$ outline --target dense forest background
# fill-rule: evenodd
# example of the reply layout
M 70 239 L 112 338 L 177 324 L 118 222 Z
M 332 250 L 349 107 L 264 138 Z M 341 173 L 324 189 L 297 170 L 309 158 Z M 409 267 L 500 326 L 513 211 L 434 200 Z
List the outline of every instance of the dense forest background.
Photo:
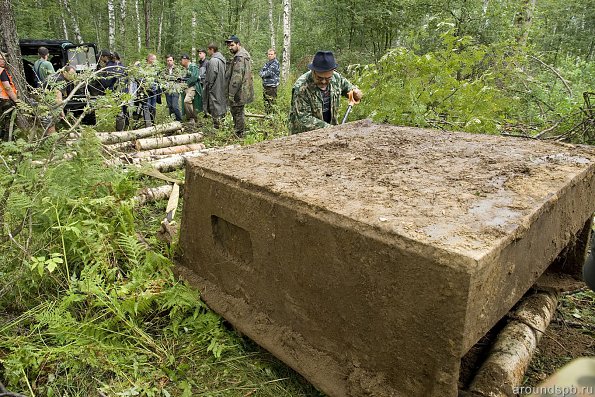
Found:
M 277 49 L 283 45 L 283 12 L 286 1 L 290 7 L 292 63 L 303 64 L 317 50 L 323 48 L 335 50 L 342 63 L 369 63 L 379 59 L 390 48 L 402 46 L 424 53 L 435 50 L 439 44 L 433 28 L 443 23 L 453 23 L 456 37 L 471 36 L 480 44 L 511 42 L 529 46 L 544 55 L 544 61 L 556 67 L 568 57 L 576 61 L 593 61 L 595 49 L 595 1 L 589 0 L 564 2 L 555 0 L 479 0 L 383 0 L 374 2 L 359 0 L 338 0 L 330 2 L 313 2 L 302 0 L 215 0 L 207 2 L 195 2 L 188 0 L 59 0 L 50 2 L 43 0 L 15 0 L 13 4 L 20 38 L 63 38 L 75 41 L 97 42 L 100 48 L 109 48 L 131 59 L 152 50 L 161 54 L 187 52 L 213 41 L 220 43 L 231 33 L 237 33 L 251 52 L 264 60 L 266 51 L 273 41 Z

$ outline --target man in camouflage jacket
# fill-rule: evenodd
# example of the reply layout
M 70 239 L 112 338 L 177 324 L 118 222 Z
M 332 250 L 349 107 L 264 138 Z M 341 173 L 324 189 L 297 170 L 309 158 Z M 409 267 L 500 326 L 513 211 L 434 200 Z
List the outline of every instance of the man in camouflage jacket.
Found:
M 241 45 L 239 38 L 233 34 L 226 42 L 228 48 L 234 56 L 226 71 L 228 87 L 228 102 L 234 122 L 234 131 L 237 136 L 242 137 L 245 131 L 245 122 L 244 109 L 245 105 L 252 102 L 254 98 L 253 79 L 251 71 L 251 59 L 250 55 Z
M 351 93 L 355 102 L 359 102 L 363 94 L 358 88 L 354 86 L 346 79 L 335 71 L 337 66 L 332 51 L 317 51 L 312 63 L 307 67 L 311 70 L 299 77 L 293 87 L 292 92 L 291 110 L 289 115 L 290 129 L 291 134 L 299 133 L 338 124 L 338 117 L 339 101 L 341 96 L 349 97 Z

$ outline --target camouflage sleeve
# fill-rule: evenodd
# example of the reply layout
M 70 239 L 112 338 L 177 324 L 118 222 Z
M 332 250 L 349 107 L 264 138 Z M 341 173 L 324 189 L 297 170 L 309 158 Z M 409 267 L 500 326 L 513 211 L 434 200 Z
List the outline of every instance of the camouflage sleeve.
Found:
M 242 85 L 244 77 L 246 70 L 246 64 L 247 60 L 242 57 L 236 57 L 233 61 L 230 80 L 229 83 L 229 89 L 228 93 L 229 101 L 233 103 L 240 102 L 241 90 Z
M 315 117 L 316 109 L 314 109 L 309 99 L 305 93 L 300 93 L 295 87 L 292 94 L 291 119 L 291 127 L 292 133 L 296 133 L 308 131 L 320 128 L 325 128 L 331 125 L 327 123 L 320 118 Z

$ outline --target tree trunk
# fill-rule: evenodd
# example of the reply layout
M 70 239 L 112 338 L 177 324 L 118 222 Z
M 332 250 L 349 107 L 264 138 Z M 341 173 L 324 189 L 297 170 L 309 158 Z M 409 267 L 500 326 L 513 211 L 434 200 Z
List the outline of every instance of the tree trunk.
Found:
M 274 51 L 276 49 L 275 42 L 275 35 L 273 17 L 273 0 L 269 0 L 269 21 L 271 40 L 271 47 Z
M 197 19 L 197 14 L 193 10 L 192 15 L 191 23 L 192 37 L 192 43 L 191 54 L 190 56 L 192 60 L 192 62 L 196 63 L 196 44 L 195 46 L 196 41 L 196 37 Z
M 283 0 L 283 38 L 282 75 L 283 81 L 287 81 L 289 76 L 290 66 L 291 44 L 291 0 Z
M 138 139 L 135 143 L 136 149 L 140 151 L 143 150 L 153 149 L 167 147 L 179 145 L 184 145 L 196 143 L 202 141 L 203 137 L 203 133 L 194 133 L 192 134 L 176 135 L 165 137 Z
M 515 19 L 515 23 L 517 30 L 517 35 L 516 40 L 519 45 L 524 46 L 527 42 L 528 37 L 530 28 L 531 28 L 533 16 L 536 4 L 536 0 L 521 0 L 521 7 L 518 12 Z
M 159 18 L 158 28 L 157 47 L 157 54 L 161 54 L 162 38 L 163 22 L 164 16 L 164 12 L 165 6 L 164 1 L 162 1 L 161 6 L 161 10 Z
M 61 20 L 63 31 L 63 36 L 65 40 L 69 40 L 68 28 L 66 24 L 66 21 L 64 13 L 64 6 L 62 0 L 58 0 L 60 12 Z
M 137 27 L 137 51 L 140 52 L 141 50 L 141 26 L 140 22 L 139 5 L 139 1 L 141 0 L 135 0 L 135 8 Z
M 26 83 L 24 77 L 24 72 L 16 25 L 12 8 L 12 4 L 11 0 L 0 0 L 0 14 L 3 18 L 0 18 L 0 48 L 7 50 L 6 62 L 8 71 L 12 77 L 17 90 L 18 97 L 22 98 L 26 97 Z
M 71 16 L 73 29 L 74 30 L 75 38 L 77 42 L 77 44 L 83 42 L 83 40 L 79 25 L 75 15 L 72 11 L 70 7 L 69 0 L 63 0 L 63 4 L 66 10 L 66 13 Z
M 522 384 L 523 377 L 539 341 L 553 317 L 557 307 L 558 297 L 555 292 L 542 291 L 524 298 L 512 316 L 510 321 L 498 336 L 488 356 L 475 376 L 469 388 L 474 395 L 497 397 L 508 397 L 515 386 Z
M 97 133 L 96 135 L 101 143 L 106 144 L 111 144 L 129 141 L 141 138 L 158 134 L 176 131 L 182 128 L 182 124 L 176 121 L 171 123 L 158 125 L 151 127 L 144 128 L 136 130 L 105 133 Z
M 152 188 L 144 188 L 140 191 L 138 195 L 133 198 L 133 199 L 137 205 L 142 205 L 148 202 L 153 202 L 163 200 L 168 198 L 172 192 L 173 186 L 169 184 L 164 185 Z
M 123 56 L 127 42 L 125 37 L 126 29 L 126 9 L 127 7 L 126 0 L 120 0 L 120 25 L 119 29 L 120 39 L 120 55 Z
M 153 168 L 157 169 L 162 172 L 169 172 L 178 169 L 182 168 L 185 164 L 187 158 L 191 158 L 204 156 L 214 152 L 219 152 L 237 149 L 240 148 L 240 145 L 231 145 L 226 147 L 218 148 L 212 148 L 189 152 L 175 155 L 158 160 L 150 163 Z
M 146 151 L 142 151 L 132 154 L 132 157 L 137 158 L 148 158 L 156 156 L 166 156 L 194 151 L 201 150 L 206 148 L 204 144 L 200 143 L 194 143 L 194 144 L 175 146 L 152 149 Z
M 115 47 L 115 19 L 114 4 L 114 0 L 107 0 L 108 16 L 108 48 L 112 51 Z
M 144 13 L 145 33 L 145 46 L 147 49 L 150 48 L 150 0 L 144 0 L 143 5 L 144 3 Z

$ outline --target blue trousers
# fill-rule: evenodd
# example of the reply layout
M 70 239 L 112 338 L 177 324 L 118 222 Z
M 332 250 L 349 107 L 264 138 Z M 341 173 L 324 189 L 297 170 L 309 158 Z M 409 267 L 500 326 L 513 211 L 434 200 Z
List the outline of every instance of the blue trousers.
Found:
M 174 114 L 176 122 L 177 121 L 182 121 L 182 118 L 180 108 L 180 95 L 177 93 L 170 93 L 165 95 L 166 99 L 167 107 L 168 105 L 169 115 Z

